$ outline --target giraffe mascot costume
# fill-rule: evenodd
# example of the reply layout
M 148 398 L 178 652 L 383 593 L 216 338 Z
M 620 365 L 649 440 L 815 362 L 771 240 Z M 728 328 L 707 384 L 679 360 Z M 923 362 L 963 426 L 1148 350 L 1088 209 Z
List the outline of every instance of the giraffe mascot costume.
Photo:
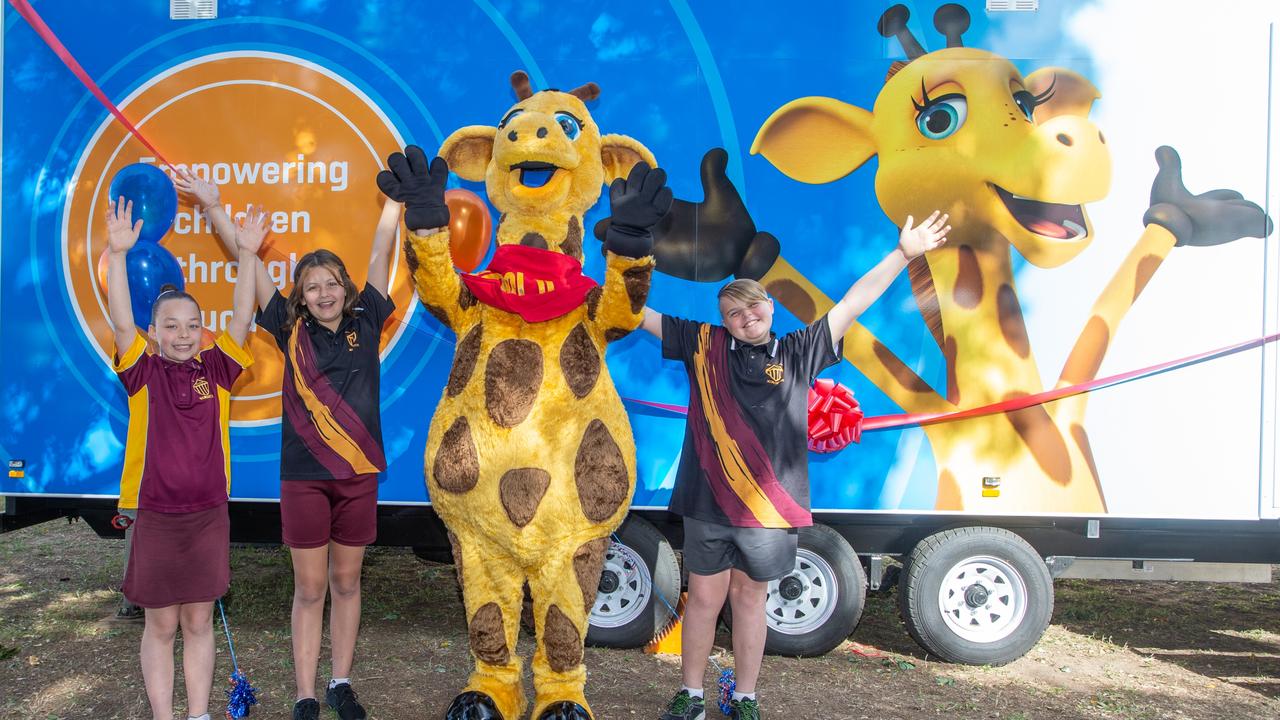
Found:
M 637 141 L 621 135 L 601 135 L 585 104 L 600 94 L 594 83 L 569 91 L 531 91 L 526 73 L 511 76 L 518 100 L 495 126 L 465 126 L 448 137 L 430 168 L 420 147 L 393 154 L 378 181 L 385 194 L 406 205 L 406 255 L 421 302 L 458 337 L 454 362 L 429 431 L 425 461 L 426 482 L 436 511 L 448 527 L 465 604 L 475 668 L 465 689 L 445 713 L 448 720 L 517 719 L 526 711 L 520 659 L 515 654 L 525 583 L 532 593 L 537 640 L 533 663 L 535 698 L 533 717 L 543 720 L 578 720 L 592 717 L 584 695 L 583 644 L 610 535 L 627 513 L 635 482 L 635 449 L 629 423 L 604 361 L 605 346 L 639 327 L 653 266 L 649 228 L 667 212 L 672 195 L 651 153 Z M 486 272 L 459 276 L 452 264 L 443 185 L 450 169 L 466 180 L 485 180 L 488 197 L 500 212 L 495 255 Z M 609 184 L 614 225 L 624 216 L 624 224 L 606 238 L 606 277 L 602 287 L 583 275 L 582 215 L 598 201 L 603 184 Z

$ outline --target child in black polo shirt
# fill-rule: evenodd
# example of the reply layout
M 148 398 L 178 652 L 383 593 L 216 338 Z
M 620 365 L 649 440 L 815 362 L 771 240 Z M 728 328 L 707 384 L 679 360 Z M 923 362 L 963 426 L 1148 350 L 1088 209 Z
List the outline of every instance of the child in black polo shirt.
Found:
M 855 319 L 882 294 L 910 260 L 945 243 L 948 216 L 935 212 L 917 227 L 908 216 L 896 249 L 856 282 L 828 313 L 807 327 L 779 337 L 771 332 L 774 305 L 759 282 L 743 278 L 729 283 L 718 293 L 722 327 L 662 315 L 646 307 L 643 328 L 661 339 L 664 358 L 684 361 L 690 377 L 690 399 L 686 433 L 670 510 L 684 517 L 684 564 L 690 575 L 682 635 L 682 674 L 685 687 L 676 694 L 660 720 L 701 720 L 705 713 L 703 695 L 704 671 L 713 642 L 716 618 L 727 596 L 732 606 L 736 682 L 731 719 L 758 720 L 760 713 L 755 694 L 766 638 L 765 609 L 767 585 L 794 570 L 797 547 L 797 528 L 811 525 L 807 463 L 807 392 L 818 372 L 838 362 L 843 338 Z
M 290 295 L 282 295 L 260 266 L 257 275 L 258 325 L 274 337 L 286 360 L 282 385 L 281 511 L 283 543 L 289 546 L 295 575 L 291 622 L 296 688 L 293 720 L 317 720 L 321 708 L 315 696 L 315 677 L 321 643 L 326 590 L 331 595 L 330 624 L 332 671 L 325 702 L 344 720 L 360 720 L 367 716 L 349 682 L 361 611 L 361 572 L 365 547 L 376 539 L 378 474 L 386 470 L 380 424 L 380 334 L 395 306 L 388 293 L 392 246 L 399 220 L 401 205 L 387 200 L 375 233 L 364 287 L 358 290 L 339 256 L 323 248 L 306 254 L 297 263 Z M 199 202 L 222 241 L 235 253 L 235 237 L 215 185 L 185 172 L 176 184 Z

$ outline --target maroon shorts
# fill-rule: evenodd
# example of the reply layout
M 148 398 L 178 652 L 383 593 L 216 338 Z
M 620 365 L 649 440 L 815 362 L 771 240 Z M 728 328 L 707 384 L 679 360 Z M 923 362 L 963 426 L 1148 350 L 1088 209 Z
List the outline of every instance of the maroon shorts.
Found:
M 377 474 L 365 474 L 342 480 L 285 480 L 281 482 L 281 510 L 283 543 L 289 547 L 303 549 L 325 546 L 331 541 L 344 545 L 358 547 L 369 545 L 376 539 L 377 521 Z
M 227 505 L 223 503 L 210 509 L 188 513 L 167 513 L 139 510 L 131 530 L 132 536 L 129 557 L 122 590 L 124 596 L 137 605 L 146 608 L 162 608 L 177 604 L 211 602 L 225 594 L 229 585 L 229 522 Z

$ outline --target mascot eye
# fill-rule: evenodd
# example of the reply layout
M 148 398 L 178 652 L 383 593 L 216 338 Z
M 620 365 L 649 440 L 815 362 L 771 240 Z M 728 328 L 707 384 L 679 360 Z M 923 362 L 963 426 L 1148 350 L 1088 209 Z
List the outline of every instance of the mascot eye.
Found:
M 498 129 L 502 129 L 513 119 L 525 111 L 522 109 L 514 109 L 502 119 L 498 125 Z
M 1025 90 L 1014 92 L 1013 97 L 1015 102 L 1028 121 L 1033 120 L 1033 116 L 1034 110 L 1038 103 L 1036 97 L 1031 93 Z
M 555 115 L 555 119 L 570 141 L 577 139 L 581 131 L 581 124 L 579 120 L 571 114 L 564 112 L 560 112 Z
M 932 100 L 923 107 L 919 108 L 916 120 L 918 129 L 923 136 L 932 140 L 941 140 L 954 134 L 963 124 L 967 116 L 967 101 L 964 96 L 957 94 L 950 94 Z

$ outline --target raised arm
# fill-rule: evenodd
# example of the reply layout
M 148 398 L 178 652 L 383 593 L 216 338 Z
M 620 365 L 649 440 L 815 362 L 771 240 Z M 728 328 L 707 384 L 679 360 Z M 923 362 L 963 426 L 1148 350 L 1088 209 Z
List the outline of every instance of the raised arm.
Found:
M 259 207 L 252 207 L 235 230 L 234 244 L 237 248 L 239 270 L 233 295 L 233 313 L 226 330 L 237 345 L 243 345 L 247 336 L 253 320 L 258 279 L 264 272 L 257 254 L 268 231 L 266 211 Z
M 855 319 L 880 297 L 901 270 L 914 258 L 943 244 L 951 227 L 947 223 L 949 215 L 934 211 L 923 223 L 913 227 L 913 216 L 908 216 L 900 234 L 898 246 L 869 271 L 857 280 L 827 314 L 833 343 L 837 344 L 852 325 Z
M 378 290 L 384 298 L 388 296 L 391 255 L 393 251 L 393 243 L 401 212 L 401 204 L 387 197 L 384 203 L 381 215 L 375 230 L 368 269 L 367 280 L 368 284 Z
M 114 339 L 118 354 L 128 349 L 133 342 L 137 332 L 132 311 L 130 292 L 128 284 L 126 260 L 127 253 L 137 242 L 143 221 L 132 222 L 132 202 L 121 197 L 115 202 L 110 203 L 107 214 L 108 248 L 108 276 L 107 281 L 109 314 L 114 333 Z
M 646 306 L 643 309 L 643 316 L 641 328 L 653 335 L 660 341 L 662 340 L 662 322 L 663 318 L 662 314 Z
M 176 188 L 183 193 L 193 197 L 211 223 L 218 238 L 229 256 L 239 258 L 239 252 L 236 239 L 238 229 L 235 222 L 228 216 L 221 202 L 220 191 L 216 184 L 197 177 L 184 168 L 178 172 L 178 177 L 175 181 Z M 265 307 L 275 293 L 276 289 L 264 267 L 258 267 L 253 274 L 255 278 L 253 289 L 258 306 Z M 250 214 L 254 212 L 252 205 L 249 209 Z

